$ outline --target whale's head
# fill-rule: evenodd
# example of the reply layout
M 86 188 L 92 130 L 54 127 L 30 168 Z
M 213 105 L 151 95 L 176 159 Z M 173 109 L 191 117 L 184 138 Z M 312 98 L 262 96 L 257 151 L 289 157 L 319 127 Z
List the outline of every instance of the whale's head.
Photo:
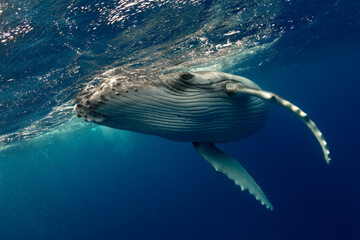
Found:
M 234 83 L 255 89 L 260 89 L 254 82 L 242 77 L 224 73 L 207 71 L 209 72 L 182 72 L 156 76 L 128 72 L 104 77 L 101 83 L 95 88 L 79 95 L 75 108 L 77 115 L 87 121 L 115 128 L 159 136 L 176 141 L 203 142 L 228 142 L 241 139 L 259 130 L 264 123 L 268 112 L 268 103 L 261 98 L 246 95 L 234 98 L 226 90 L 226 84 Z

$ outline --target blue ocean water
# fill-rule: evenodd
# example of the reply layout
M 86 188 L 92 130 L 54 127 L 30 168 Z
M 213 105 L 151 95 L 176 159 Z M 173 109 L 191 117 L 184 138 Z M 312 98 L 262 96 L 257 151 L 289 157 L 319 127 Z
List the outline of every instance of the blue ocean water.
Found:
M 354 0 L 216 1 L 207 0 L 143 1 L 15 1 L 0 1 L 0 239 L 353 239 L 359 239 L 360 187 L 358 147 L 360 104 L 358 94 L 360 75 L 360 3 Z M 297 118 L 280 107 L 271 106 L 269 118 L 263 129 L 251 137 L 235 143 L 218 145 L 224 150 L 239 159 L 263 189 L 276 208 L 269 212 L 249 194 L 242 191 L 224 176 L 219 174 L 195 151 L 190 143 L 172 142 L 164 139 L 97 126 L 75 118 L 73 110 L 73 98 L 82 88 L 96 85 L 95 77 L 100 73 L 119 67 L 147 69 L 156 72 L 214 70 L 245 76 L 259 84 L 264 89 L 277 93 L 293 102 L 309 114 L 324 134 L 332 154 L 332 163 L 327 165 L 316 140 Z

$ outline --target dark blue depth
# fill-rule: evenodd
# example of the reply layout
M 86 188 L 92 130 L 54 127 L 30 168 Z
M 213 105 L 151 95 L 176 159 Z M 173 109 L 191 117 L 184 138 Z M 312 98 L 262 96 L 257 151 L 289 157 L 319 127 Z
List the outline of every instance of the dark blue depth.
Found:
M 90 124 L 80 127 L 73 121 L 62 125 L 50 133 L 44 131 L 39 137 L 26 141 L 12 140 L 16 145 L 0 151 L 0 239 L 124 239 L 257 239 L 278 240 L 359 239 L 360 213 L 359 162 L 358 158 L 360 103 L 358 96 L 360 69 L 360 27 L 359 4 L 354 1 L 291 1 L 286 3 L 276 19 L 277 31 L 283 26 L 285 30 L 279 41 L 241 62 L 225 67 L 225 71 L 245 76 L 259 84 L 262 88 L 276 93 L 288 99 L 303 109 L 315 121 L 327 140 L 332 154 L 332 162 L 327 166 L 317 141 L 300 121 L 282 108 L 271 106 L 269 118 L 262 131 L 240 142 L 218 146 L 238 159 L 256 180 L 274 205 L 274 211 L 269 211 L 249 194 L 242 191 L 224 176 L 219 174 L 198 154 L 190 143 L 177 143 L 155 137 L 98 127 L 90 129 Z M 131 40 L 124 40 L 106 55 L 101 55 L 129 28 L 128 22 L 107 25 L 99 20 L 101 16 L 86 11 L 71 15 L 67 9 L 69 3 L 60 2 L 56 5 L 37 5 L 23 1 L 14 4 L 27 4 L 28 9 L 23 17 L 32 19 L 34 29 L 15 42 L 0 46 L 0 135 L 15 133 L 45 116 L 57 107 L 72 99 L 76 92 L 96 74 L 104 69 L 123 64 L 132 52 L 142 52 L 136 48 L 150 49 L 151 44 L 170 43 L 176 39 L 176 34 L 187 36 L 211 19 L 211 8 L 216 2 L 208 1 L 189 15 L 195 16 L 185 27 L 159 34 L 162 39 L 143 37 L 144 46 L 127 45 Z M 1 6 L 5 10 L 0 15 L 1 31 L 20 24 L 22 18 L 9 18 L 14 10 Z M 220 2 L 230 9 L 229 15 L 238 13 L 233 9 L 252 6 L 249 2 L 240 3 L 228 1 Z M 154 9 L 152 17 L 162 14 L 176 15 L 177 11 L 160 7 Z M 86 30 L 92 20 L 100 24 L 96 33 Z M 223 44 L 221 31 L 226 25 L 219 27 L 221 33 L 207 36 Z M 72 6 L 95 5 L 98 1 L 77 1 Z M 303 24 L 306 16 L 315 16 L 313 25 Z M 148 11 L 136 16 L 138 22 L 149 18 Z M 68 27 L 74 17 L 80 32 Z M 68 116 L 48 125 L 69 121 Z M 271 42 L 275 36 L 271 36 L 260 44 Z M 114 7 L 115 2 L 110 2 L 108 8 Z M 80 70 L 74 70 L 74 66 L 80 66 Z M 79 56 L 75 50 L 84 52 Z

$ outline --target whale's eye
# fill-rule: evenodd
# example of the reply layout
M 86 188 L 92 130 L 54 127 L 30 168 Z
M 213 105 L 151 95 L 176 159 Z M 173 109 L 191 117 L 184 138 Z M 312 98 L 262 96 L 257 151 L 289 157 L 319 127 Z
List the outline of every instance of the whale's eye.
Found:
M 183 80 L 189 80 L 193 78 L 193 75 L 190 73 L 184 73 L 180 75 L 180 78 Z

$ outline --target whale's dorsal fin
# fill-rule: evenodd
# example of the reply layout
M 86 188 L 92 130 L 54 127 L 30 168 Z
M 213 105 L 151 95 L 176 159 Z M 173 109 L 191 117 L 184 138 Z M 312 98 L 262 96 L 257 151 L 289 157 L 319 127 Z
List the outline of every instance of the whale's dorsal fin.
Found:
M 258 200 L 269 209 L 272 210 L 273 208 L 272 204 L 269 201 L 266 196 L 258 185 L 255 181 L 239 162 L 234 158 L 218 149 L 213 143 L 205 142 L 198 143 L 194 142 L 193 144 L 197 151 L 214 167 L 216 171 L 222 173 L 235 182 L 236 185 L 240 186 L 243 191 L 247 189 Z
M 278 95 L 271 92 L 265 91 L 260 89 L 256 89 L 248 87 L 242 84 L 232 83 L 227 83 L 225 86 L 226 90 L 229 95 L 234 97 L 238 96 L 240 97 L 246 95 L 251 96 L 255 96 L 276 104 L 281 106 L 287 109 L 294 114 L 305 123 L 317 139 L 321 146 L 326 162 L 329 164 L 331 159 L 329 149 L 327 143 L 324 138 L 323 135 L 312 120 L 308 116 L 308 115 L 299 108 L 290 102 L 284 99 Z

